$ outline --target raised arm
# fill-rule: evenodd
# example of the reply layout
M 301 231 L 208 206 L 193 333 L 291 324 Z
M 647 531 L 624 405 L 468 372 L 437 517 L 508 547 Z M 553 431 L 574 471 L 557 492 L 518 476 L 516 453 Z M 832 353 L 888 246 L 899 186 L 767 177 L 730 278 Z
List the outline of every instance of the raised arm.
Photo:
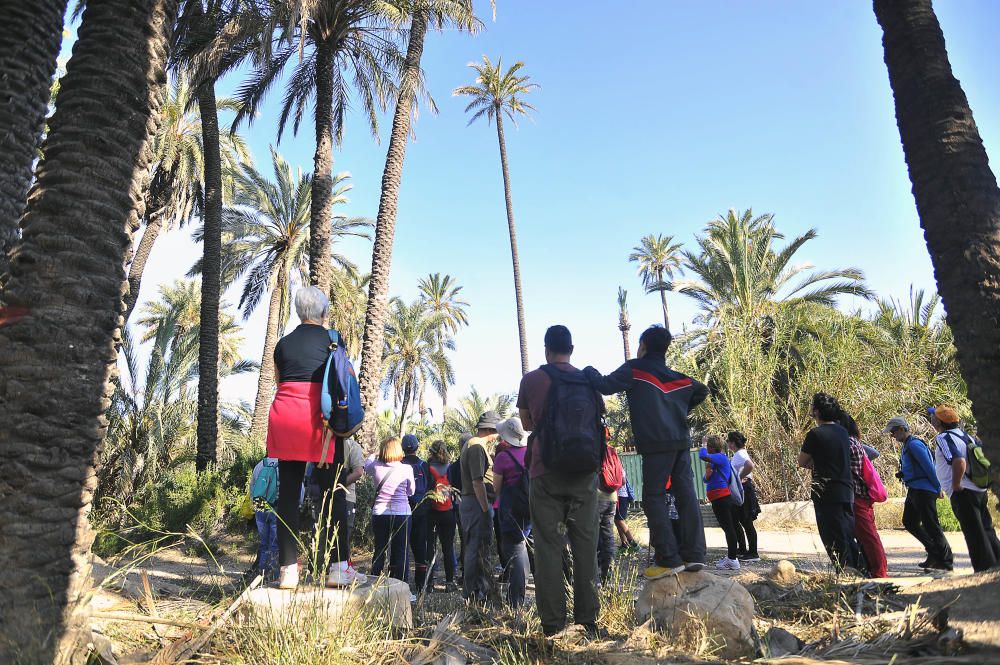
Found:
M 583 371 L 586 378 L 593 388 L 604 395 L 610 395 L 620 393 L 625 391 L 632 386 L 633 381 L 634 381 L 630 364 L 626 362 L 608 376 L 604 376 L 597 370 L 591 366 L 586 367 Z

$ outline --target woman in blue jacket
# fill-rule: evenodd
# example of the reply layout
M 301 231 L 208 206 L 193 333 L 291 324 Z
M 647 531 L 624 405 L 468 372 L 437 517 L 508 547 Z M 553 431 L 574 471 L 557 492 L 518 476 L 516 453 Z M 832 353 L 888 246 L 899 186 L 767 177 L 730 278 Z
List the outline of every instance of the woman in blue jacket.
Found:
M 896 475 L 908 487 L 904 506 L 903 527 L 923 545 L 927 553 L 927 559 L 918 565 L 923 568 L 949 571 L 953 569 L 953 553 L 945 537 L 938 518 L 936 502 L 941 490 L 930 449 L 924 441 L 911 434 L 907 421 L 902 417 L 893 417 L 882 432 L 889 434 L 902 445 L 900 456 L 900 473 Z
M 718 522 L 724 532 L 728 548 L 727 556 L 716 562 L 716 568 L 723 570 L 740 570 L 740 564 L 738 557 L 738 541 L 733 517 L 734 505 L 729 486 L 730 479 L 733 472 L 730 460 L 723 450 L 723 443 L 721 437 L 712 435 L 706 438 L 706 447 L 702 447 L 699 452 L 700 458 L 706 461 L 706 470 L 705 477 L 706 493 Z

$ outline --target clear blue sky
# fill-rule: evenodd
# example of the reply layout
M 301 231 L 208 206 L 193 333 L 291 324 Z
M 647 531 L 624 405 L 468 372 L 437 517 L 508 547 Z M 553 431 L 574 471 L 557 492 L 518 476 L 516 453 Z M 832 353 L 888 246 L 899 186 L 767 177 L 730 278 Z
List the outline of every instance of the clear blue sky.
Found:
M 538 113 L 507 133 L 532 367 L 543 362 L 541 341 L 546 326 L 563 322 L 575 333 L 576 361 L 609 371 L 622 360 L 615 299 L 619 284 L 629 289 L 634 340 L 646 325 L 662 320 L 657 295 L 644 296 L 628 251 L 646 233 L 665 233 L 689 244 L 706 221 L 731 208 L 775 213 L 778 229 L 790 236 L 815 226 L 820 235 L 797 255 L 821 268 L 859 267 L 880 296 L 905 298 L 910 284 L 933 289 L 932 272 L 910 192 L 881 46 L 881 33 L 868 2 L 681 2 L 650 0 L 622 2 L 498 0 L 497 22 L 489 21 L 489 2 L 476 0 L 487 29 L 476 37 L 449 31 L 428 36 L 423 64 L 440 114 L 421 113 L 407 154 L 393 260 L 391 293 L 414 298 L 417 278 L 430 272 L 450 273 L 463 285 L 472 324 L 457 336 L 455 396 L 475 385 L 484 393 L 517 390 L 519 363 L 510 258 L 495 129 L 482 122 L 467 128 L 463 100 L 451 97 L 451 89 L 473 79 L 465 65 L 486 55 L 525 62 L 525 72 L 542 87 L 530 96 Z M 947 0 L 936 3 L 955 74 L 963 84 L 994 165 L 1000 162 L 1000 101 L 996 65 L 1000 60 L 1000 4 L 989 0 Z M 351 116 L 333 168 L 354 174 L 349 214 L 375 217 L 389 122 L 384 122 L 382 144 L 374 142 L 360 115 Z M 157 283 L 182 276 L 197 253 L 184 230 L 158 241 L 143 286 L 142 299 L 154 298 Z M 263 163 L 274 137 L 280 94 L 278 90 L 247 134 L 256 159 Z M 278 148 L 292 163 L 311 171 L 314 136 L 306 124 L 297 137 L 287 134 Z M 264 321 L 263 310 L 247 322 L 247 356 L 259 360 Z M 683 295 L 669 294 L 674 322 L 690 321 L 695 310 Z M 251 377 L 226 383 L 227 396 L 252 399 L 257 380 Z M 364 268 L 370 263 L 369 245 L 351 242 L 342 248 Z

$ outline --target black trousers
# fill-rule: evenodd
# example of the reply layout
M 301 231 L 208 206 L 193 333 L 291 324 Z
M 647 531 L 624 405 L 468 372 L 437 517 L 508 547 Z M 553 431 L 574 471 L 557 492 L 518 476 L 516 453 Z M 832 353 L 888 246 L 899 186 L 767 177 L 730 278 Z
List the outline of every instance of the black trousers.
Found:
M 375 577 L 381 575 L 384 568 L 388 565 L 388 576 L 405 582 L 407 575 L 407 552 L 411 515 L 389 515 L 373 515 L 371 519 L 374 538 L 374 553 L 371 572 Z
M 685 448 L 658 453 L 642 453 L 643 494 L 642 499 L 643 509 L 647 517 L 650 544 L 655 554 L 655 563 L 660 566 L 674 567 L 683 563 L 703 563 L 706 555 L 705 537 L 700 509 L 695 491 L 689 451 Z M 672 479 L 671 492 L 675 499 L 679 520 L 670 520 L 665 487 L 668 477 Z
M 751 478 L 743 483 L 744 497 L 744 503 L 739 506 L 733 506 L 734 529 L 736 533 L 738 553 L 743 553 L 754 557 L 758 557 L 757 544 L 758 536 L 754 524 L 758 509 L 758 502 L 755 487 Z
M 278 534 L 279 566 L 285 566 L 297 562 L 297 547 L 299 540 L 299 507 L 306 462 L 280 460 L 278 468 L 279 478 L 278 498 L 274 508 L 278 518 Z M 339 506 L 332 499 L 331 489 L 334 485 L 335 469 L 331 467 L 313 469 L 313 474 L 324 496 L 320 508 L 320 524 L 315 545 L 316 549 L 310 557 L 316 567 L 315 574 L 324 574 L 329 562 L 331 525 L 346 523 L 346 515 L 341 513 L 346 510 L 346 502 L 341 501 Z M 344 540 L 338 537 L 337 541 Z
M 731 496 L 729 495 L 711 501 L 713 512 L 720 526 L 724 532 L 727 545 L 727 557 L 730 559 L 736 559 L 738 554 L 738 548 L 736 528 L 733 512 L 737 507 L 734 503 Z
M 836 568 L 841 570 L 847 567 L 853 567 L 860 570 L 863 566 L 859 547 L 855 539 L 854 533 L 855 527 L 852 503 L 813 501 L 819 535 L 832 562 Z
M 997 538 L 988 507 L 989 491 L 977 491 L 964 489 L 952 494 L 951 499 L 952 509 L 960 525 L 969 550 L 970 558 L 974 571 L 979 572 L 996 566 L 1000 558 L 1000 543 Z
M 428 519 L 429 530 L 428 539 L 427 561 L 433 560 L 433 554 L 438 542 L 441 546 L 443 568 L 444 566 L 446 582 L 450 583 L 454 582 L 455 574 L 455 548 L 454 544 L 457 524 L 456 516 L 457 511 L 450 509 L 443 511 L 431 510 Z
M 429 520 L 430 509 L 428 502 L 414 508 L 411 518 L 409 542 L 409 550 L 414 560 L 414 579 L 415 587 L 418 592 L 422 587 L 426 577 L 428 564 Z
M 953 566 L 953 553 L 945 537 L 938 518 L 936 503 L 938 495 L 931 491 L 916 489 L 909 489 L 905 501 L 902 521 L 905 529 L 918 540 L 925 549 L 927 553 L 929 561 L 949 566 Z
M 608 579 L 612 562 L 616 554 L 616 544 L 614 523 L 617 506 L 617 502 L 598 500 L 598 514 L 599 526 L 597 558 L 602 583 Z

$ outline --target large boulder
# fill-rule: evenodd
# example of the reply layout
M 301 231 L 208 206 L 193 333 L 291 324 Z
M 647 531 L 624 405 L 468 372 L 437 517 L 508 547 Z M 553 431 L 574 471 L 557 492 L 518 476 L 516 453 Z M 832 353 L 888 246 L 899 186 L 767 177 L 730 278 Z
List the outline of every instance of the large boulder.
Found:
M 371 583 L 350 588 L 332 589 L 313 587 L 301 587 L 294 591 L 263 587 L 253 590 L 242 607 L 243 613 L 273 625 L 304 624 L 320 621 L 333 628 L 346 616 L 350 618 L 360 613 L 371 613 L 396 628 L 409 629 L 413 626 L 409 586 L 404 582 L 390 578 L 384 578 Z
M 637 623 L 642 624 L 651 619 L 657 628 L 672 636 L 695 635 L 705 633 L 718 649 L 715 655 L 723 659 L 733 659 L 752 655 L 755 649 L 753 631 L 754 601 L 748 591 L 735 580 L 709 573 L 683 573 L 646 583 L 638 598 L 636 607 Z

